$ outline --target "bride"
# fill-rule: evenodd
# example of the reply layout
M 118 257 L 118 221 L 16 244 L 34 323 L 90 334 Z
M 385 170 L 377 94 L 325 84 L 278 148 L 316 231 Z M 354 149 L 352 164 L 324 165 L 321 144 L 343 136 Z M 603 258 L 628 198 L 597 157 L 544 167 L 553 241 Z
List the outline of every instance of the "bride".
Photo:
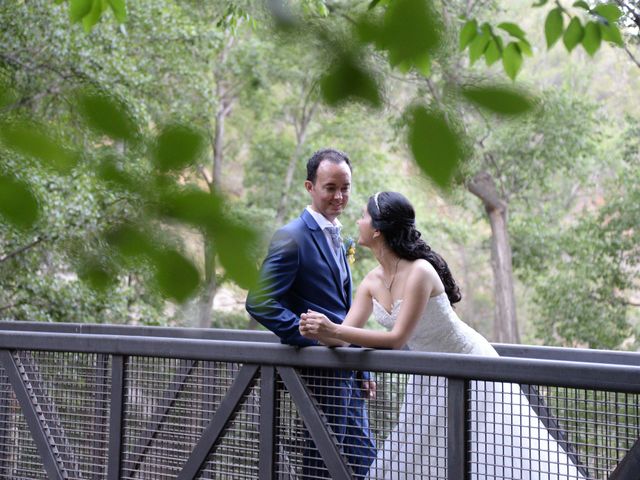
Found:
M 299 328 L 302 335 L 318 340 L 329 346 L 356 344 L 366 347 L 399 349 L 405 346 L 414 351 L 459 353 L 489 356 L 499 355 L 484 337 L 461 321 L 450 306 L 462 298 L 446 262 L 420 238 L 421 234 L 415 227 L 415 211 L 404 195 L 393 192 L 378 192 L 370 198 L 358 223 L 359 234 L 358 243 L 371 249 L 380 265 L 369 272 L 357 290 L 353 304 L 342 325 L 335 324 L 322 314 L 312 311 L 302 314 Z M 472 381 L 471 407 L 471 478 L 550 480 L 585 479 L 577 467 L 544 426 L 516 384 Z M 446 478 L 446 386 L 435 378 L 415 376 L 409 378 L 398 422 L 380 450 L 369 472 L 369 479 L 393 479 Z M 362 328 L 373 311 L 374 318 L 389 331 L 375 331 Z

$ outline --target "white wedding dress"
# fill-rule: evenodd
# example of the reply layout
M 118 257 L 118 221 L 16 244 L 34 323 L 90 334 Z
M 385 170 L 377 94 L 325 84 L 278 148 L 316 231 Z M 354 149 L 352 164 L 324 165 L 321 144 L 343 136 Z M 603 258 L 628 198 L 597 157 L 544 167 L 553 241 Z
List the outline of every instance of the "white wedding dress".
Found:
M 471 463 L 471 478 L 477 480 L 493 479 L 544 480 L 585 480 L 583 476 L 563 449 L 550 434 L 531 407 L 519 386 L 514 384 L 474 381 L 471 385 L 470 459 Z M 379 480 L 447 479 L 446 460 L 446 423 L 447 415 L 446 378 L 412 375 L 407 380 L 406 390 L 397 423 L 386 439 L 370 469 L 368 478 Z M 447 295 L 443 293 L 430 299 L 407 344 L 408 348 L 414 351 L 460 353 L 495 357 L 499 355 L 486 339 L 459 319 L 450 304 Z M 374 298 L 374 318 L 388 330 L 393 326 L 401 306 L 401 300 L 397 300 L 389 314 Z

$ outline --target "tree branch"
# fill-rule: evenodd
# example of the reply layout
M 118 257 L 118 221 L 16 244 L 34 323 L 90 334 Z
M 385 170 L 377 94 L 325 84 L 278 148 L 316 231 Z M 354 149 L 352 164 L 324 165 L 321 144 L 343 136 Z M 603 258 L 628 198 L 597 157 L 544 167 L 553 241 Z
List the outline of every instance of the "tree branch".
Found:
M 635 57 L 628 47 L 629 46 L 625 45 L 624 48 L 626 52 L 630 58 L 635 64 L 637 66 L 640 68 L 640 61 L 637 59 Z
M 467 189 L 472 193 L 481 199 L 487 210 L 505 210 L 506 208 L 505 202 L 499 197 L 493 177 L 488 172 L 480 172 L 467 182 Z
M 38 237 L 37 239 L 30 243 L 16 250 L 5 255 L 0 257 L 0 263 L 3 263 L 12 258 L 19 255 L 32 248 L 36 246 L 44 240 L 44 237 Z

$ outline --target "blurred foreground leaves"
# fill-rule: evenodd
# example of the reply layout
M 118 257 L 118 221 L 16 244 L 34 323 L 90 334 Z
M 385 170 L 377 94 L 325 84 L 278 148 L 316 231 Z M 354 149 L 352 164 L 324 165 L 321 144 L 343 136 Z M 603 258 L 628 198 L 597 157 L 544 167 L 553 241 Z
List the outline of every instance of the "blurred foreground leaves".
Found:
M 385 56 L 389 66 L 403 74 L 413 73 L 428 80 L 432 73 L 432 65 L 445 48 L 446 28 L 440 12 L 430 0 L 395 0 L 390 2 L 371 2 L 368 9 L 350 22 L 346 33 L 332 34 L 328 25 L 307 24 L 297 19 L 293 11 L 286 11 L 281 3 L 272 1 L 272 11 L 282 31 L 293 39 L 311 37 L 316 40 L 310 43 L 321 49 L 330 60 L 325 73 L 320 82 L 322 98 L 329 106 L 337 106 L 347 102 L 358 102 L 373 108 L 384 107 L 385 78 L 375 68 L 376 61 L 371 49 Z M 447 87 L 454 98 L 463 104 L 459 108 L 436 101 L 426 105 L 423 98 L 415 98 L 402 114 L 405 124 L 409 150 L 418 167 L 437 185 L 445 190 L 450 188 L 469 152 L 462 146 L 467 143 L 462 125 L 462 113 L 470 103 L 500 116 L 512 116 L 527 113 L 535 105 L 529 95 L 516 89 L 499 85 L 471 87 L 451 83 Z M 515 78 L 522 64 L 521 53 L 531 54 L 531 48 L 521 28 L 511 23 L 502 23 L 497 27 L 511 35 L 513 41 L 506 46 L 487 23 L 479 27 L 473 19 L 465 25 L 461 33 L 461 47 L 470 46 L 473 62 L 485 54 L 488 64 L 502 58 L 509 76 Z
M 182 302 L 193 296 L 201 285 L 201 276 L 193 261 L 175 247 L 168 227 L 195 228 L 212 243 L 228 278 L 244 288 L 250 288 L 257 279 L 257 270 L 250 254 L 259 237 L 253 229 L 234 220 L 234 211 L 223 196 L 216 191 L 206 192 L 193 185 L 187 185 L 179 174 L 197 163 L 205 145 L 202 133 L 186 125 L 174 124 L 161 128 L 156 138 L 142 139 L 141 130 L 124 102 L 102 92 L 78 91 L 74 98 L 85 127 L 96 133 L 97 141 L 106 152 L 95 177 L 109 188 L 125 192 L 139 201 L 139 211 L 128 221 L 98 232 L 97 243 L 104 245 L 104 256 L 79 257 L 79 276 L 93 289 L 104 290 L 115 284 L 118 275 L 134 265 L 143 264 L 151 269 L 156 288 L 166 298 Z M 69 176 L 84 159 L 81 153 L 65 145 L 63 140 L 49 135 L 45 127 L 27 118 L 17 116 L 2 121 L 0 140 L 7 150 L 35 161 L 56 174 Z M 24 231 L 34 227 L 42 211 L 32 187 L 0 160 L 0 219 L 16 228 Z M 117 167 L 125 146 L 136 147 L 150 158 L 153 169 L 148 178 L 140 179 L 125 173 Z

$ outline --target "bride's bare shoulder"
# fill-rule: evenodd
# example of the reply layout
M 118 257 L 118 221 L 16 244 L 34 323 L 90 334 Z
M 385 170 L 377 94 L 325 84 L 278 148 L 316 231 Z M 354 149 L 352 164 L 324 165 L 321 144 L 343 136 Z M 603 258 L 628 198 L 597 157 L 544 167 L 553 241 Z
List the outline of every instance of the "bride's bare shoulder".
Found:
M 378 266 L 369 271 L 365 276 L 362 283 L 366 282 L 370 284 L 372 283 L 379 282 L 382 277 L 382 268 L 379 264 Z
M 434 267 L 427 260 L 423 259 L 417 259 L 412 261 L 409 267 L 408 275 L 412 276 L 421 281 L 427 281 L 439 279 L 439 277 Z

